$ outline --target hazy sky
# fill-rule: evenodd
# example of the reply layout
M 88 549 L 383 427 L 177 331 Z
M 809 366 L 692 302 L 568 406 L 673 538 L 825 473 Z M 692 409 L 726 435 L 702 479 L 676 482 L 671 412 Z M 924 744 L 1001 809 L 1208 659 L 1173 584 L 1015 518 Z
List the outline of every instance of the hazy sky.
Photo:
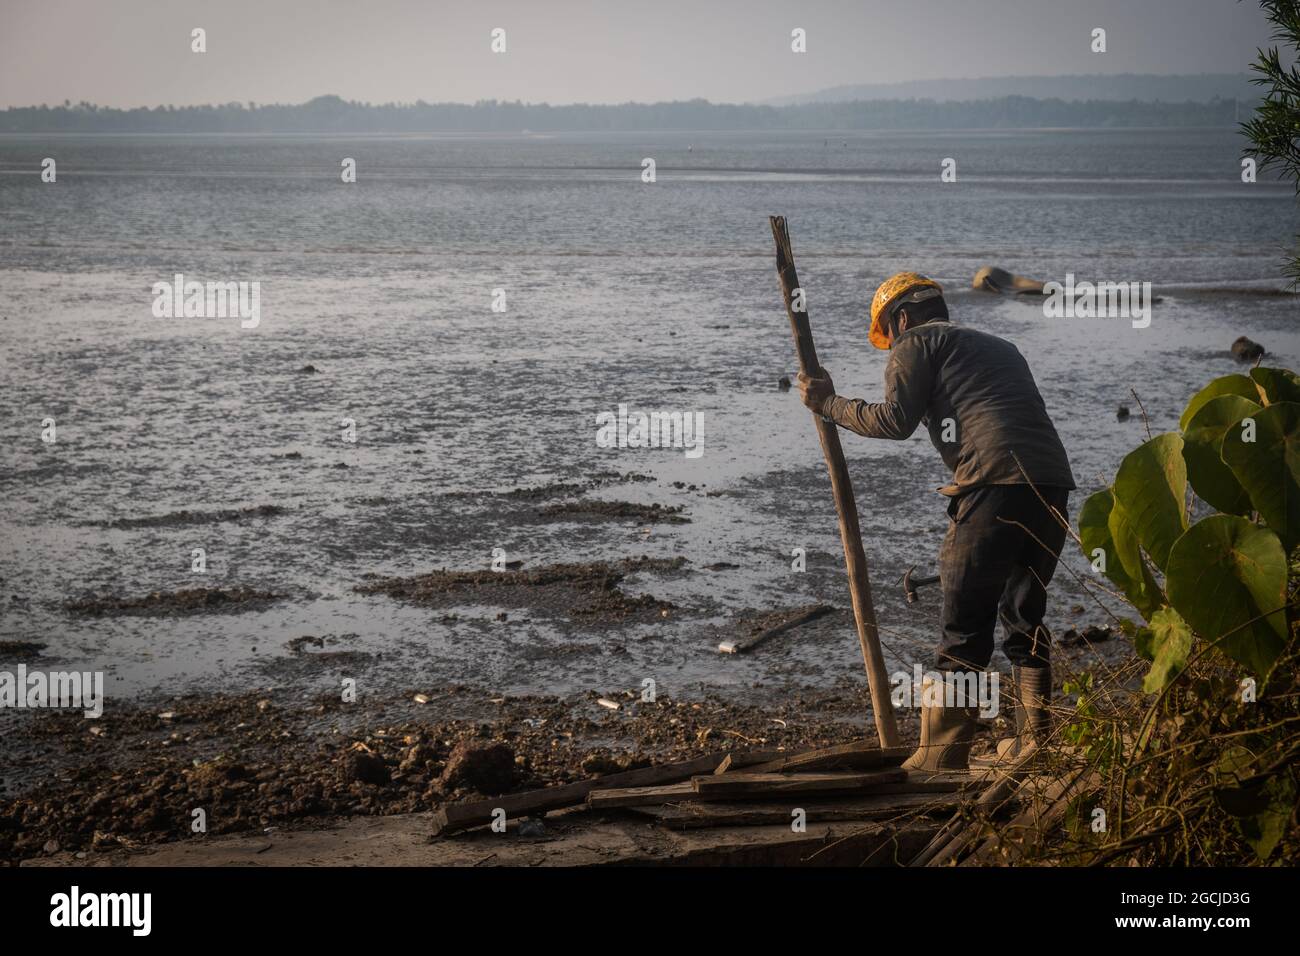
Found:
M 1268 41 L 1268 28 L 1254 0 L 839 0 L 289 0 L 0 0 L 0 106 L 87 101 L 116 106 L 248 101 L 297 103 L 326 92 L 365 101 L 520 99 L 555 103 L 645 101 L 702 97 L 717 101 L 749 101 L 843 84 L 975 76 L 1142 72 L 1149 73 L 1241 72 Z M 1107 29 L 1108 52 L 1094 55 L 1088 48 L 1093 27 Z M 807 30 L 807 54 L 790 52 L 790 31 L 797 26 Z M 190 30 L 206 28 L 208 53 L 190 53 Z M 490 52 L 490 30 L 506 29 L 507 53 Z

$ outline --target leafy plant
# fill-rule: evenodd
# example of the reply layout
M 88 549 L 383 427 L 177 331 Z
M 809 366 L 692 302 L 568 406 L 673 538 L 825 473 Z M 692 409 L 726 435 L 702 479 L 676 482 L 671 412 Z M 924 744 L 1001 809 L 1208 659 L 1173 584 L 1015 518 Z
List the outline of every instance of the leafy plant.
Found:
M 1300 379 L 1291 370 L 1256 368 L 1250 376 L 1234 375 L 1217 378 L 1191 398 L 1180 420 L 1181 431 L 1158 435 L 1123 458 L 1112 486 L 1089 497 L 1080 513 L 1079 540 L 1088 558 L 1128 599 L 1149 624 L 1134 637 L 1153 664 L 1143 683 L 1149 694 L 1158 692 L 1181 671 L 1196 637 L 1265 680 L 1283 651 L 1292 615 L 1287 603 L 1287 554 L 1300 543 L 1300 400 Z M 1188 525 L 1188 488 L 1216 512 Z

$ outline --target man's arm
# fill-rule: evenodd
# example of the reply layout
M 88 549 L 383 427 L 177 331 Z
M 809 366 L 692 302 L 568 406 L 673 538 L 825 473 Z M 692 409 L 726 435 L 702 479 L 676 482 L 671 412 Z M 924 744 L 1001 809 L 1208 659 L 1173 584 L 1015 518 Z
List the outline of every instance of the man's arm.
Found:
M 919 336 L 902 338 L 891 352 L 885 375 L 885 401 L 878 403 L 832 395 L 822 406 L 822 414 L 844 427 L 866 437 L 900 440 L 910 437 L 924 417 L 929 403 L 933 378 L 932 370 Z

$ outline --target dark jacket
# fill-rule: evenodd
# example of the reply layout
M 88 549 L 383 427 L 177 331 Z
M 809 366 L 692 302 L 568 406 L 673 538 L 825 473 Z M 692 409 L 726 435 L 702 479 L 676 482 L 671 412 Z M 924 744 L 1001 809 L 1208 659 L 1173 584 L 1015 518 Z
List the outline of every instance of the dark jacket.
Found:
M 824 414 L 840 425 L 867 437 L 903 440 L 912 435 L 918 424 L 926 423 L 932 442 L 955 477 L 953 484 L 939 490 L 954 495 L 982 485 L 1031 484 L 1075 489 L 1069 461 L 1026 362 L 1013 343 L 990 334 L 938 320 L 903 332 L 893 344 L 885 374 L 885 402 L 874 403 L 835 396 L 824 405 Z

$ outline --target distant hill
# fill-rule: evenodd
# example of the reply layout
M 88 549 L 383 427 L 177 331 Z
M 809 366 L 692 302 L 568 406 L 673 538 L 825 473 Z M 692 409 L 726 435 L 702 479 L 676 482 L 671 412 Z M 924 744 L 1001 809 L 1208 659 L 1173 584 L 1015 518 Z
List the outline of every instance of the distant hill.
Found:
M 1229 98 L 1203 102 L 1075 101 L 1009 96 L 968 102 L 900 99 L 817 103 L 784 106 L 717 104 L 702 100 L 650 103 L 549 105 L 514 102 L 371 104 L 347 101 L 331 94 L 297 105 L 259 105 L 234 103 L 204 106 L 115 109 L 87 104 L 0 109 L 0 133 L 223 133 L 242 134 L 483 132 L 695 130 L 818 130 L 1154 127 L 1231 127 L 1238 121 L 1236 103 Z M 1249 116 L 1250 102 L 1241 102 L 1240 119 Z
M 787 105 L 823 102 L 923 99 L 942 101 L 969 101 L 1014 96 L 1071 101 L 1106 100 L 1174 103 L 1211 101 L 1216 98 L 1252 100 L 1259 96 L 1259 88 L 1249 82 L 1249 74 L 1193 74 L 1189 75 L 1113 74 L 1043 76 L 1016 76 L 926 80 L 884 84 L 865 84 L 838 86 L 810 93 L 786 96 L 764 101 L 764 105 Z

